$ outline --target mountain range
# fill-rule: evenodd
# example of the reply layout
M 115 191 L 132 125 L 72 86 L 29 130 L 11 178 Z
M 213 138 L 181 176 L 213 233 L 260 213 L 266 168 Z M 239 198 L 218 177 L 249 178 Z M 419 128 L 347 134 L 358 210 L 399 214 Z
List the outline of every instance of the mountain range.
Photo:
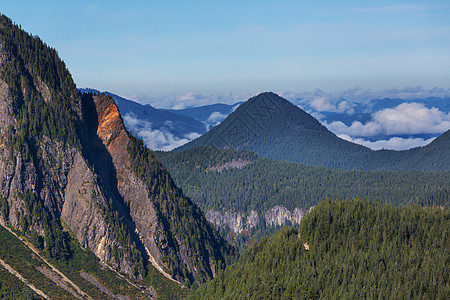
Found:
M 447 131 L 427 146 L 404 151 L 383 150 L 377 151 L 340 139 L 310 115 L 285 99 L 273 93 L 263 93 L 250 99 L 241 105 L 220 124 L 202 136 L 174 150 L 179 151 L 190 149 L 201 146 L 210 146 L 223 149 L 252 150 L 266 157 L 287 161 L 338 169 L 385 170 L 407 170 L 450 171 L 450 131 Z
M 238 106 L 243 102 L 239 102 L 232 105 L 219 103 L 215 104 L 176 110 L 174 109 L 161 109 L 155 108 L 148 104 L 144 105 L 109 92 L 105 91 L 103 93 L 112 97 L 119 108 L 120 112 L 124 119 L 125 126 L 134 136 L 142 138 L 148 147 L 154 150 L 171 150 L 176 147 L 188 142 L 205 133 L 210 129 L 221 122 Z M 101 92 L 95 89 L 87 88 L 79 88 L 80 93 L 89 93 L 100 94 Z
M 105 92 L 106 95 L 110 95 L 115 101 L 120 111 L 122 116 L 138 120 L 146 121 L 150 123 L 152 128 L 164 131 L 164 130 L 169 131 L 175 136 L 180 137 L 185 137 L 192 133 L 196 133 L 200 135 L 206 132 L 205 124 L 187 115 L 177 114 L 172 111 L 169 111 L 155 108 L 150 105 L 142 105 L 138 103 L 108 92 Z M 136 127 L 131 127 L 134 131 L 133 134 L 138 132 L 146 125 L 138 123 Z
M 237 298 L 393 298 L 444 299 L 449 293 L 448 260 L 450 130 L 444 133 L 427 146 L 406 151 L 375 151 L 339 138 L 308 113 L 273 93 L 263 93 L 242 103 L 169 111 L 138 104 L 113 94 L 87 89 L 79 90 L 57 51 L 23 30 L 4 15 L 0 15 L 0 299 L 176 299 L 188 296 L 194 299 Z M 205 133 L 200 137 L 172 152 L 150 150 L 182 144 Z M 289 224 L 295 227 L 278 229 Z
M 341 98 L 341 100 L 321 98 L 319 92 L 312 100 L 310 94 L 307 99 L 297 98 L 291 94 L 287 93 L 288 97 L 301 108 L 310 113 L 331 131 L 340 137 L 377 150 L 382 148 L 401 150 L 426 145 L 446 129 L 444 123 L 448 122 L 449 98 L 442 97 L 414 98 L 383 98 L 360 102 L 355 102 Z M 181 109 L 168 109 L 154 108 L 148 104 L 144 105 L 124 98 L 109 92 L 103 92 L 114 97 L 122 112 L 126 126 L 134 135 L 143 138 L 147 146 L 155 150 L 171 150 L 196 138 L 220 123 L 242 103 L 226 104 L 221 103 Z M 412 129 L 413 118 L 421 118 L 419 129 Z M 83 88 L 81 92 L 100 92 L 93 89 Z M 185 120 L 180 120 L 176 115 L 183 116 Z M 196 121 L 200 121 L 205 126 L 200 126 Z M 164 96 L 160 100 L 164 106 Z

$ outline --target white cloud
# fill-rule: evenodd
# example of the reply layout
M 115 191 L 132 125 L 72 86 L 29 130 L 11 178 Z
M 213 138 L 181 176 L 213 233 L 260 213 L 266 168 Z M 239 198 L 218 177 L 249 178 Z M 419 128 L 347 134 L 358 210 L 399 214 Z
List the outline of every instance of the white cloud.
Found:
M 373 120 L 383 126 L 385 133 L 389 135 L 396 134 L 409 134 L 432 133 L 430 134 L 441 133 L 449 129 L 450 129 L 450 113 L 446 114 L 438 109 L 434 107 L 430 109 L 419 103 L 403 103 L 392 109 L 387 109 L 377 112 L 373 115 Z
M 137 119 L 134 114 L 129 113 L 124 116 L 124 123 L 127 129 L 132 132 L 136 136 L 142 138 L 144 142 L 149 149 L 156 150 L 161 150 L 168 151 L 172 150 L 177 147 L 181 146 L 194 139 L 199 137 L 201 134 L 194 132 L 189 133 L 184 135 L 180 137 L 175 135 L 170 132 L 170 130 L 173 126 L 172 122 L 166 122 L 166 126 L 159 129 L 152 129 L 152 124 L 148 121 Z
M 228 115 L 227 114 L 223 114 L 219 112 L 215 111 L 217 112 L 212 112 L 208 118 L 205 123 L 206 123 L 207 130 L 209 130 L 213 127 L 217 125 L 227 118 Z
M 328 99 L 324 97 L 317 97 L 319 98 L 315 98 L 310 104 L 311 107 L 320 112 L 327 111 L 333 111 L 337 108 L 333 105 L 332 105 Z
M 388 140 L 380 140 L 374 141 L 366 140 L 362 138 L 353 138 L 345 134 L 341 134 L 337 136 L 351 142 L 365 146 L 373 150 L 389 149 L 392 150 L 405 150 L 417 147 L 422 147 L 432 142 L 436 138 L 432 138 L 425 140 L 421 138 L 407 138 L 393 137 Z
M 445 113 L 434 107 L 429 109 L 420 103 L 403 103 L 393 108 L 385 109 L 374 113 L 371 120 L 363 124 L 359 121 L 355 121 L 349 126 L 339 121 L 324 124 L 328 129 L 338 135 L 345 134 L 350 136 L 367 137 L 379 135 L 396 135 L 435 134 L 439 134 L 450 129 L 450 113 Z
M 367 122 L 366 124 L 362 124 L 362 123 L 358 121 L 354 121 L 350 126 L 345 125 L 342 121 L 334 121 L 329 124 L 325 121 L 324 124 L 329 130 L 338 135 L 341 134 L 346 134 L 352 136 L 360 136 L 364 137 L 380 135 L 383 134 L 383 125 L 372 121 Z
M 202 94 L 198 93 L 190 92 L 178 97 L 178 103 L 171 108 L 176 109 L 181 109 L 194 105 L 199 105 L 197 104 L 203 105 L 204 102 L 205 104 L 205 98 Z
M 312 111 L 307 111 L 307 113 L 308 113 L 314 117 L 316 119 L 320 121 L 318 122 L 323 122 L 324 119 L 325 121 L 325 116 L 322 114 L 318 112 Z M 299 107 L 302 109 L 304 108 Z
M 202 135 L 196 132 L 192 132 L 183 136 L 186 138 L 190 141 L 195 139 L 201 136 Z
M 303 106 L 308 106 L 314 110 L 318 112 L 332 112 L 353 114 L 354 112 L 353 104 L 347 100 L 343 100 L 332 95 L 325 93 L 318 88 L 314 93 L 313 97 L 311 99 L 309 95 L 304 95 L 301 97 L 297 97 L 294 101 L 291 97 L 292 102 L 297 104 L 297 105 L 301 104 Z
M 440 88 L 435 87 L 428 89 L 419 86 L 399 88 L 393 88 L 377 90 L 365 89 L 357 86 L 348 90 L 330 93 L 317 89 L 313 91 L 295 92 L 284 90 L 275 92 L 293 103 L 302 107 L 310 106 L 310 103 L 315 102 L 315 106 L 331 109 L 330 112 L 339 112 L 352 113 L 353 102 L 366 102 L 374 99 L 393 98 L 412 100 L 423 99 L 431 97 L 450 97 L 450 89 Z M 183 94 L 176 94 L 153 97 L 142 94 L 136 95 L 129 95 L 125 98 L 130 99 L 142 104 L 149 104 L 157 108 L 180 109 L 219 103 L 232 104 L 238 102 L 247 100 L 259 93 L 240 92 L 242 93 L 217 93 L 205 94 L 194 92 L 190 92 Z
M 354 108 L 353 108 L 351 103 L 347 101 L 344 100 L 344 101 L 339 102 L 337 106 L 337 112 L 346 112 L 348 114 L 353 114 L 354 112 Z

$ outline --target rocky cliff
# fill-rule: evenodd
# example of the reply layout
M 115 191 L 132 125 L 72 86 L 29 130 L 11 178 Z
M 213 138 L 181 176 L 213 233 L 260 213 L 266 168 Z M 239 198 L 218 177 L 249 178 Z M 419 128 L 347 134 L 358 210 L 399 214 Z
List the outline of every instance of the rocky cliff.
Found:
M 118 270 L 137 277 L 145 276 L 147 261 L 166 276 L 181 283 L 201 282 L 213 277 L 217 270 L 224 267 L 234 255 L 232 249 L 209 224 L 196 206 L 176 187 L 167 171 L 145 148 L 126 131 L 117 107 L 108 95 L 86 95 L 82 98 L 64 64 L 59 58 L 56 51 L 46 46 L 39 38 L 30 36 L 2 15 L 0 21 L 0 187 L 0 222 L 17 230 L 29 237 L 38 235 L 43 241 L 41 248 L 55 259 L 62 259 L 70 254 L 69 235 L 73 235 L 82 247 L 90 250 L 105 263 Z M 145 171 L 140 170 L 139 166 L 145 166 Z
M 227 248 L 225 242 L 212 230 L 198 208 L 177 189 L 169 175 L 162 165 L 157 161 L 148 150 L 144 160 L 152 162 L 144 172 L 158 173 L 163 176 L 151 175 L 146 182 L 145 174 L 137 174 L 136 167 L 132 165 L 132 158 L 129 149 L 135 147 L 138 142 L 126 131 L 117 107 L 112 98 L 108 96 L 92 96 L 97 118 L 97 124 L 90 122 L 91 142 L 95 146 L 95 139 L 99 139 L 102 144 L 96 146 L 95 153 L 92 157 L 97 170 L 108 189 L 110 195 L 114 195 L 118 207 L 123 211 L 138 239 L 144 248 L 150 262 L 167 277 L 171 273 L 176 280 L 183 280 L 182 273 L 192 276 L 196 281 L 201 282 L 205 273 L 207 277 L 212 278 L 219 267 L 226 264 Z M 166 205 L 172 206 L 179 205 L 178 211 L 173 215 L 162 207 Z M 196 241 L 185 233 L 189 228 L 195 231 L 201 240 Z M 84 102 L 86 115 L 90 115 L 89 108 L 90 95 L 84 95 Z M 198 250 L 193 249 L 194 245 L 199 246 Z M 107 168 L 109 159 L 111 170 Z M 141 165 L 146 162 L 136 161 Z M 155 183 L 160 184 L 155 189 Z M 206 261 L 204 256 L 209 257 Z
M 263 215 L 259 215 L 257 211 L 251 210 L 247 216 L 240 212 L 233 212 L 229 211 L 221 212 L 211 209 L 206 212 L 206 218 L 218 228 L 226 231 L 231 231 L 236 234 L 240 234 L 244 231 L 249 231 L 256 228 L 261 225 L 268 227 L 276 226 L 293 225 L 291 226 L 299 225 L 301 220 L 305 216 L 306 211 L 297 207 L 293 211 L 289 211 L 285 206 L 277 205 L 266 211 Z

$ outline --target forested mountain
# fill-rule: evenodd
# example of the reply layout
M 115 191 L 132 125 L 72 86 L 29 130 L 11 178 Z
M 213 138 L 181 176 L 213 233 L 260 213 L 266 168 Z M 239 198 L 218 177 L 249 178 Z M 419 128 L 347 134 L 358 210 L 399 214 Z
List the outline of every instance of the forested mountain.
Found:
M 274 231 L 277 226 L 288 224 L 298 224 L 309 208 L 326 198 L 343 200 L 350 196 L 382 203 L 389 203 L 397 205 L 415 203 L 425 206 L 448 206 L 450 202 L 450 172 L 422 172 L 416 171 L 400 172 L 384 171 L 336 170 L 285 162 L 264 158 L 253 152 L 218 149 L 210 147 L 201 147 L 179 152 L 155 152 L 156 156 L 166 165 L 178 186 L 206 212 L 207 218 L 218 226 L 223 233 L 243 248 L 248 237 L 264 236 Z
M 393 170 L 450 171 L 450 142 L 447 136 L 448 132 L 425 147 L 402 151 L 383 150 L 377 151 L 340 139 L 332 133 L 311 116 L 293 104 L 273 93 L 263 93 L 250 99 L 240 106 L 226 119 L 220 124 L 202 136 L 174 150 L 180 151 L 201 146 L 212 146 L 218 148 L 229 148 L 239 150 L 252 150 L 266 157 L 293 162 L 338 169 L 379 170 Z
M 215 279 L 200 287 L 190 298 L 195 299 L 448 299 L 450 292 L 449 282 L 450 254 L 449 234 L 450 222 L 450 215 L 447 209 L 412 206 L 395 207 L 354 200 L 341 201 L 322 201 L 303 220 L 298 230 L 286 228 L 248 249 L 238 262 L 219 274 Z
M 132 137 L 125 128 L 117 107 L 112 98 L 106 95 L 79 94 L 69 72 L 55 50 L 49 47 L 38 38 L 29 35 L 2 14 L 0 23 L 0 225 L 9 228 L 34 245 L 42 256 L 57 263 L 69 264 L 76 255 L 76 248 L 81 247 L 87 253 L 91 252 L 105 265 L 128 276 L 130 280 L 140 280 L 138 284 L 155 286 L 157 294 L 165 292 L 156 288 L 162 284 L 181 291 L 180 284 L 187 286 L 213 278 L 216 273 L 234 258 L 234 250 L 211 226 L 198 207 L 177 188 L 167 170 L 140 141 Z M 38 269 L 34 270 L 45 277 L 45 272 Z M 162 275 L 168 278 L 167 283 Z

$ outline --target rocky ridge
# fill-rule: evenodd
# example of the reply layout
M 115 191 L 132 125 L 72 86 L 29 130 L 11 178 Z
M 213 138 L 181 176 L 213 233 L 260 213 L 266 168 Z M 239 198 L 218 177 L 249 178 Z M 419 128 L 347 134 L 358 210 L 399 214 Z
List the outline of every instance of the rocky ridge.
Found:
M 81 246 L 91 251 L 104 263 L 132 277 L 141 277 L 145 275 L 145 261 L 149 262 L 165 276 L 180 283 L 202 282 L 214 276 L 217 270 L 224 267 L 232 250 L 207 222 L 197 207 L 178 190 L 163 165 L 150 155 L 134 158 L 134 164 L 152 166 L 146 170 L 155 177 L 144 177 L 136 172 L 131 163 L 130 148 L 138 142 L 126 131 L 118 109 L 111 97 L 104 95 L 80 95 L 68 71 L 55 50 L 48 47 L 38 38 L 30 36 L 4 16 L 0 16 L 0 212 L 0 223 L 20 232 L 28 238 L 34 236 L 43 251 L 47 251 L 51 258 L 61 259 L 70 254 L 69 235 L 74 236 Z M 194 236 L 179 229 L 188 228 L 200 234 Z M 169 215 L 165 207 L 174 208 L 178 215 Z M 172 227 L 173 219 L 177 220 L 178 228 Z

